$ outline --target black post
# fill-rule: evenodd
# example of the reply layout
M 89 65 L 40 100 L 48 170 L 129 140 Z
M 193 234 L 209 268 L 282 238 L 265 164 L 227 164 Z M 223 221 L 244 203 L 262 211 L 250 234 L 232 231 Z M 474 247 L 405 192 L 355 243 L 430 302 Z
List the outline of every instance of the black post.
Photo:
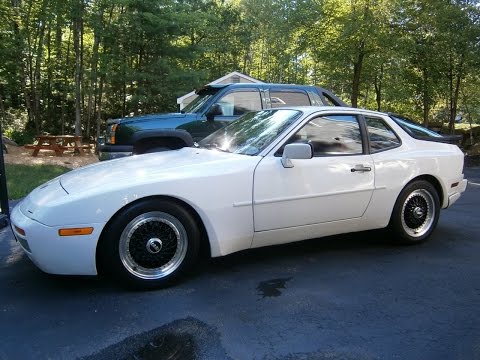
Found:
M 3 148 L 4 150 L 3 139 L 3 134 L 1 125 L 0 121 L 0 205 L 1 209 L 0 218 L 0 229 L 8 225 L 8 220 L 10 213 L 9 208 L 7 184 L 4 159 Z

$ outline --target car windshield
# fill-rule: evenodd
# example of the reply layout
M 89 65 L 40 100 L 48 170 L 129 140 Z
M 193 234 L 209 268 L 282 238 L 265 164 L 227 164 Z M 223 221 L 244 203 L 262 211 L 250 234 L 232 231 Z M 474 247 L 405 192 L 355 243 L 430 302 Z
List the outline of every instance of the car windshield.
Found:
M 208 87 L 203 88 L 197 92 L 197 97 L 192 101 L 184 108 L 183 108 L 181 112 L 184 113 L 196 113 L 200 112 L 203 108 L 203 107 L 213 95 L 217 93 L 219 90 L 218 88 L 210 87 L 206 86 Z
M 184 108 L 183 108 L 181 112 L 184 113 L 197 113 L 203 106 L 213 95 L 214 94 L 203 94 L 198 96 Z
M 199 144 L 200 147 L 212 148 L 222 151 L 253 156 L 258 154 L 270 144 L 288 127 L 302 114 L 299 110 L 280 109 L 278 110 L 267 110 L 248 113 L 243 116 L 229 125 L 213 133 L 204 139 Z

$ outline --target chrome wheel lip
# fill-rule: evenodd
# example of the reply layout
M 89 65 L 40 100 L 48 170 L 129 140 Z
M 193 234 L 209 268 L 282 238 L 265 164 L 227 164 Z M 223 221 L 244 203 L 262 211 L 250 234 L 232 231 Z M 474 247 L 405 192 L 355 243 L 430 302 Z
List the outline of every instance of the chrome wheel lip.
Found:
M 167 213 L 157 211 L 153 211 L 138 216 L 128 223 L 120 236 L 119 245 L 119 255 L 122 263 L 126 270 L 136 277 L 147 280 L 154 280 L 163 278 L 171 274 L 179 268 L 186 256 L 188 245 L 188 237 L 185 229 L 181 222 L 175 217 Z M 174 233 L 176 238 L 176 250 L 174 254 L 168 262 L 160 267 L 156 268 L 146 268 L 137 263 L 130 252 L 130 243 L 133 233 L 139 228 L 149 222 L 159 222 L 169 226 Z M 146 246 L 145 251 L 151 253 L 147 247 L 157 240 L 161 240 L 161 235 L 148 240 Z M 157 253 L 161 252 L 162 246 Z
M 421 238 L 431 229 L 433 224 L 435 220 L 436 205 L 432 194 L 425 189 L 418 189 L 409 194 L 409 195 L 405 200 L 402 207 L 401 217 L 401 221 L 403 229 L 410 237 L 415 238 Z M 409 215 L 407 212 L 407 205 L 414 199 L 419 197 L 425 201 L 426 207 L 422 209 L 417 206 L 412 211 L 411 215 L 418 219 L 422 217 L 425 213 L 425 218 L 421 225 L 415 228 L 410 227 L 406 222 L 405 217 Z

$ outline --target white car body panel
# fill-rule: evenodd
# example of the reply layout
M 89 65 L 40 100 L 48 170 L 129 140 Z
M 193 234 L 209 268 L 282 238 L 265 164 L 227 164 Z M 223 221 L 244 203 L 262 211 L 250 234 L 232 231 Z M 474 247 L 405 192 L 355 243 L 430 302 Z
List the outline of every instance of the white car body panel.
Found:
M 186 148 L 175 151 L 137 156 L 95 164 L 66 174 L 61 177 L 61 182 L 69 194 L 55 197 L 54 194 L 60 194 L 58 179 L 36 189 L 16 207 L 36 222 L 53 229 L 50 235 L 65 243 L 65 238 L 58 237 L 58 228 L 76 228 L 95 223 L 95 236 L 91 237 L 95 246 L 101 231 L 109 219 L 119 210 L 133 201 L 151 196 L 169 196 L 183 201 L 192 207 L 201 217 L 209 237 L 212 256 L 219 256 L 249 248 L 253 237 L 253 220 L 251 200 L 251 186 L 253 179 L 253 170 L 262 157 L 235 155 L 203 149 Z M 51 257 L 42 257 L 42 262 L 57 263 L 57 271 L 44 271 L 65 274 L 75 274 L 80 272 L 70 272 L 68 266 L 64 267 L 65 261 L 52 252 Z M 90 265 L 95 253 L 89 252 L 83 259 L 80 254 L 71 253 L 71 261 L 85 264 L 85 269 L 81 274 L 95 274 Z M 158 161 L 177 165 L 177 167 L 158 168 Z M 16 224 L 19 213 L 14 213 L 11 220 Z M 82 236 L 83 241 L 88 242 L 90 237 Z M 62 255 L 68 257 L 69 252 Z M 222 186 L 225 182 L 229 187 Z M 76 210 L 66 210 L 71 207 Z M 189 174 L 195 177 L 190 179 Z
M 373 164 L 370 155 L 355 155 L 353 156 L 344 156 L 340 159 L 333 157 L 316 157 L 304 160 L 293 160 L 294 168 L 284 168 L 278 158 L 273 156 L 267 156 L 260 162 L 255 171 L 254 192 L 254 207 L 255 231 L 262 231 L 342 220 L 362 217 L 370 201 L 374 187 L 374 171 L 352 173 L 351 169 L 358 165 L 373 168 Z
M 25 230 L 25 238 L 16 230 L 15 236 L 29 243 L 28 256 L 43 270 L 50 273 L 91 275 L 96 274 L 96 252 L 98 241 L 105 226 L 121 209 L 135 201 L 154 196 L 162 196 L 176 199 L 190 206 L 199 216 L 206 231 L 212 256 L 221 256 L 245 249 L 343 233 L 384 227 L 388 225 L 395 201 L 407 183 L 420 176 L 428 176 L 437 181 L 442 190 L 442 208 L 449 207 L 465 189 L 466 182 L 463 178 L 463 154 L 456 146 L 414 139 L 385 114 L 349 108 L 304 107 L 302 120 L 295 124 L 257 156 L 240 155 L 211 150 L 190 148 L 130 157 L 100 163 L 70 172 L 36 189 L 13 210 L 11 218 L 13 225 Z M 281 158 L 273 155 L 288 136 L 314 116 L 340 112 L 368 114 L 383 118 L 402 139 L 402 146 L 373 154 L 319 157 L 303 160 L 292 160 L 294 168 L 283 168 Z M 60 228 L 95 227 L 92 235 L 61 237 L 57 234 Z M 370 167 L 371 171 L 351 172 L 356 165 Z
M 32 220 L 26 215 L 22 211 L 20 206 L 16 206 L 13 210 L 11 216 L 14 224 L 13 231 L 15 235 L 20 241 L 25 252 L 30 259 L 44 272 L 56 274 L 89 275 L 93 275 L 97 274 L 96 263 L 96 251 L 98 239 L 103 228 L 103 224 L 92 223 L 84 224 L 79 224 L 74 227 L 93 227 L 94 231 L 91 235 L 83 236 L 77 236 L 59 237 L 58 230 L 64 226 L 47 226 Z M 17 226 L 25 231 L 26 237 L 23 236 L 16 231 L 15 226 Z M 22 240 L 28 241 L 29 250 L 26 249 Z

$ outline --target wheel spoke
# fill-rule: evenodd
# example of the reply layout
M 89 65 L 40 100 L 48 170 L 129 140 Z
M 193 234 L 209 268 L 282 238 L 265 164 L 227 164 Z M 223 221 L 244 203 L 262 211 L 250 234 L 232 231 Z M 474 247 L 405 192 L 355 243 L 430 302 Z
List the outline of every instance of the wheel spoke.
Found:
M 158 279 L 169 275 L 179 267 L 185 257 L 188 244 L 187 235 L 185 229 L 180 221 L 172 215 L 161 212 L 150 212 L 141 215 L 132 220 L 126 227 L 122 233 L 119 245 L 119 253 L 121 261 L 129 272 L 138 277 L 145 279 Z
M 430 192 L 424 189 L 417 189 L 410 194 L 406 199 L 403 205 L 402 212 L 402 226 L 409 236 L 414 237 L 421 237 L 431 228 L 435 218 L 435 203 L 433 197 Z

